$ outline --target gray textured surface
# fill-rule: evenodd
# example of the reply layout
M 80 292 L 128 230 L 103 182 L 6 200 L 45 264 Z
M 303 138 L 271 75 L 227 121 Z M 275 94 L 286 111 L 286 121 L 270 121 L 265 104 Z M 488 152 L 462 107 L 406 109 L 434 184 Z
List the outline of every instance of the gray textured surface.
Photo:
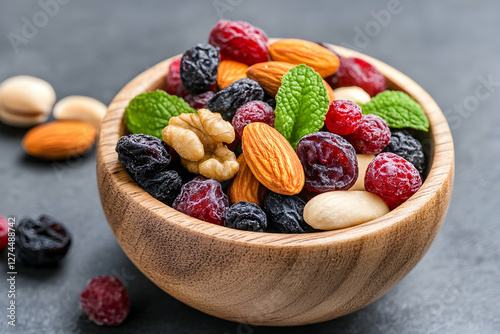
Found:
M 0 81 L 14 75 L 25 74 L 41 77 L 54 85 L 59 98 L 74 94 L 88 95 L 108 103 L 124 84 L 150 66 L 207 39 L 208 30 L 222 14 L 225 18 L 247 20 L 264 29 L 270 36 L 295 37 L 350 46 L 388 63 L 411 77 L 432 95 L 446 113 L 451 125 L 456 147 L 456 181 L 450 209 L 442 229 L 426 256 L 398 286 L 378 301 L 355 313 L 336 320 L 306 327 L 283 329 L 245 326 L 220 320 L 194 310 L 163 293 L 143 276 L 123 254 L 106 223 L 100 204 L 95 178 L 95 151 L 85 157 L 55 165 L 27 158 L 19 145 L 25 131 L 0 125 L 0 215 L 18 217 L 48 213 L 66 223 L 74 234 L 74 243 L 65 261 L 59 268 L 39 271 L 17 268 L 17 327 L 9 328 L 6 321 L 7 285 L 3 277 L 0 281 L 0 333 L 269 333 L 273 332 L 312 333 L 500 333 L 500 244 L 499 215 L 500 171 L 498 153 L 500 145 L 500 85 L 496 83 L 488 97 L 474 98 L 478 88 L 482 94 L 489 91 L 481 87 L 482 77 L 500 83 L 499 3 L 495 0 L 422 2 L 402 0 L 398 12 L 377 29 L 373 13 L 386 9 L 391 1 L 273 1 L 227 0 L 205 1 L 123 1 L 73 0 L 61 6 L 56 14 L 15 52 L 7 36 L 10 31 L 20 35 L 24 17 L 30 21 L 42 9 L 36 1 L 0 1 Z M 119 275 L 126 283 L 132 300 L 132 313 L 120 328 L 101 328 L 90 323 L 78 308 L 78 295 L 90 278 L 101 274 Z M 369 28 L 373 37 L 363 40 L 356 38 L 356 30 Z M 6 252 L 0 254 L 0 278 L 6 275 Z M 224 13 L 218 13 L 215 4 L 228 4 Z

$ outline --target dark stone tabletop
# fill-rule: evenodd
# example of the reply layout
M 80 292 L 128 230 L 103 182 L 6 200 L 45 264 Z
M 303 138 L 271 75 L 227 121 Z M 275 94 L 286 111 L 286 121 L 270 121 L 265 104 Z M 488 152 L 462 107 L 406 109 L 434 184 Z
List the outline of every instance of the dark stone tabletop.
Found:
M 7 325 L 7 256 L 5 249 L 0 255 L 0 333 L 274 333 L 472 333 L 491 334 L 500 333 L 500 160 L 499 156 L 500 138 L 500 3 L 493 0 L 471 1 L 426 1 L 396 0 L 374 1 L 258 1 L 240 0 L 180 1 L 122 1 L 74 0 L 0 1 L 0 81 L 21 73 L 45 79 L 53 85 L 59 98 L 71 95 L 87 95 L 107 103 L 133 77 L 162 60 L 182 52 L 196 43 L 206 41 L 209 29 L 220 18 L 246 20 L 263 29 L 269 36 L 301 38 L 314 41 L 324 41 L 352 48 L 384 61 L 411 77 L 433 96 L 447 116 L 454 138 L 456 154 L 456 179 L 448 214 L 441 230 L 425 257 L 401 283 L 379 300 L 357 312 L 329 322 L 294 328 L 271 328 L 242 325 L 221 320 L 192 309 L 164 293 L 139 272 L 120 249 L 104 217 L 97 188 L 95 150 L 83 157 L 57 163 L 43 162 L 27 157 L 20 146 L 25 130 L 0 125 L 0 215 L 17 218 L 47 213 L 65 223 L 73 234 L 74 242 L 67 257 L 58 268 L 36 270 L 19 267 L 16 279 L 16 328 Z M 122 326 L 115 328 L 99 327 L 90 322 L 78 307 L 78 296 L 90 278 L 103 274 L 115 275 L 125 282 L 133 303 L 130 316 Z M 22 30 L 26 22 L 38 24 L 33 31 Z

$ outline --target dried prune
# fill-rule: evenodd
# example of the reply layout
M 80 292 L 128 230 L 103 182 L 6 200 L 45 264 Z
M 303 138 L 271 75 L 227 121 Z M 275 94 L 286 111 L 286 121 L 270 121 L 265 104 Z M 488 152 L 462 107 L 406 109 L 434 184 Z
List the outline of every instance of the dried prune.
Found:
M 195 46 L 187 50 L 182 56 L 180 66 L 180 73 L 182 84 L 187 90 L 193 94 L 200 94 L 206 92 L 216 81 L 217 71 L 220 61 L 219 48 L 209 44 L 200 43 Z
M 316 132 L 302 137 L 297 145 L 297 154 L 303 166 L 306 178 L 304 188 L 312 192 L 320 193 L 337 190 L 347 190 L 354 185 L 358 177 L 358 166 L 356 152 L 352 145 L 339 135 L 327 132 Z
M 306 202 L 298 196 L 287 196 L 271 192 L 266 198 L 263 205 L 263 208 L 267 215 L 268 219 L 268 224 L 272 227 L 283 233 L 302 233 L 315 231 L 314 229 L 305 222 L 303 218 L 303 212 Z
M 54 265 L 62 259 L 66 254 L 71 244 L 71 236 L 64 226 L 49 216 L 45 215 L 41 215 L 38 219 L 24 218 L 20 220 L 16 227 L 15 236 L 15 254 L 18 262 L 28 266 L 33 266 L 37 267 Z
M 241 201 L 232 205 L 229 209 L 226 214 L 226 219 L 224 225 L 227 227 L 243 230 L 259 232 L 263 232 L 267 227 L 267 217 L 264 211 L 257 204 L 251 203 L 245 201 Z
M 221 114 L 225 120 L 231 122 L 234 115 L 238 108 L 239 108 L 248 102 L 256 100 L 263 100 L 264 96 L 264 91 L 260 85 L 254 80 L 247 78 L 243 78 L 233 83 L 224 89 L 216 93 L 206 104 L 206 108 L 213 112 L 216 112 Z
M 397 130 L 393 131 L 388 145 L 385 147 L 384 152 L 391 152 L 398 155 L 414 165 L 421 175 L 425 168 L 425 158 L 423 150 L 421 143 L 405 130 Z

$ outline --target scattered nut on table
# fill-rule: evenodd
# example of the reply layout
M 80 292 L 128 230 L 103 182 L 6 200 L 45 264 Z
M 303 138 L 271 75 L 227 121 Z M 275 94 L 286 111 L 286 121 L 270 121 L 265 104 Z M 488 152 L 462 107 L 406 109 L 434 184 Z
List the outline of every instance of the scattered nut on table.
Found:
M 366 190 L 364 184 L 364 180 L 367 168 L 369 164 L 375 157 L 375 155 L 367 154 L 357 154 L 358 166 L 359 174 L 358 172 L 358 177 L 356 182 L 349 190 L 349 191 Z
M 91 124 L 96 128 L 99 128 L 101 122 L 105 115 L 107 110 L 107 106 L 101 102 L 93 98 L 84 96 L 68 96 L 57 102 L 53 110 L 54 117 L 58 120 L 77 120 L 87 122 Z
M 359 104 L 365 104 L 369 102 L 371 98 L 369 94 L 361 88 L 356 86 L 350 86 L 346 87 L 340 87 L 333 90 L 336 100 L 349 100 Z
M 0 84 L 0 120 L 6 124 L 18 127 L 28 127 L 45 122 L 48 118 L 56 100 L 56 94 L 52 86 L 47 82 L 41 79 L 30 76 L 16 76 L 8 79 Z
M 331 191 L 316 196 L 306 204 L 303 215 L 306 223 L 316 229 L 325 230 L 330 230 L 344 228 L 364 223 L 377 218 L 389 212 L 388 206 L 381 198 L 374 194 L 364 191 Z
M 235 134 L 234 129 L 230 122 L 223 120 L 221 115 L 217 113 L 213 113 L 207 109 L 199 109 L 197 114 L 191 113 L 184 113 L 178 116 L 171 118 L 167 127 L 165 127 L 162 133 L 163 140 L 170 146 L 180 155 L 182 164 L 185 168 L 194 173 L 198 173 L 208 178 L 212 178 L 218 181 L 223 181 L 231 179 L 237 172 L 239 167 L 235 154 L 226 147 L 223 143 L 231 143 L 235 138 Z

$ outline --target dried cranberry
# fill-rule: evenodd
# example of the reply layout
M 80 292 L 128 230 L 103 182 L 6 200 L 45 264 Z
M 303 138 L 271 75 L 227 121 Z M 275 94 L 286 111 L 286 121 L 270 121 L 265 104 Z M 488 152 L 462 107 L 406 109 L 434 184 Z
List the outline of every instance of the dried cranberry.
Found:
M 353 133 L 357 128 L 361 119 L 362 115 L 362 111 L 360 106 L 355 103 L 351 101 L 345 100 L 335 100 L 330 103 L 328 111 L 326 115 L 325 122 L 326 126 L 330 132 L 340 135 L 347 135 Z
M 380 153 L 368 166 L 365 177 L 365 186 L 366 190 L 379 196 L 384 200 L 391 210 L 397 207 L 404 202 L 416 192 L 421 187 L 422 183 L 420 175 L 417 169 L 410 163 L 396 154 L 390 153 Z
M 219 225 L 224 225 L 225 216 L 229 206 L 229 202 L 227 197 L 223 191 L 220 183 L 212 179 L 207 179 L 201 176 L 199 176 L 182 186 L 180 194 L 173 203 L 173 208 L 190 216 L 202 220 Z
M 316 132 L 302 137 L 297 145 L 297 154 L 303 166 L 306 178 L 304 188 L 312 192 L 320 193 L 337 190 L 347 190 L 353 186 L 357 179 L 358 175 L 358 167 L 355 149 L 345 139 L 338 135 L 327 132 Z
M 237 229 L 244 230 L 259 232 L 263 232 L 267 227 L 267 218 L 265 213 L 257 204 L 241 201 L 232 205 L 229 209 L 226 214 L 225 226 L 228 227 Z
M 180 75 L 180 66 L 181 58 L 173 61 L 169 66 L 169 70 L 167 75 L 166 84 L 166 92 L 171 95 L 175 95 L 179 97 L 183 97 L 189 94 L 189 91 L 183 86 Z
M 108 276 L 98 276 L 89 281 L 85 289 L 81 292 L 79 302 L 82 309 L 89 317 L 93 322 L 99 325 L 108 325 L 112 326 L 121 324 L 125 319 L 129 313 L 130 309 L 130 301 L 129 296 L 125 287 L 121 281 L 114 277 Z
M 197 110 L 203 108 L 205 108 L 207 102 L 215 95 L 214 91 L 209 90 L 201 94 L 195 95 L 190 94 L 184 97 L 184 100 L 193 108 Z
M 265 102 L 261 101 L 252 101 L 245 104 L 238 109 L 235 114 L 232 120 L 232 124 L 235 130 L 237 137 L 241 138 L 243 132 L 243 128 L 248 124 L 252 122 L 262 122 L 274 127 L 275 117 L 274 111 L 272 107 Z
M 210 89 L 211 86 L 215 84 L 219 62 L 220 62 L 219 49 L 209 44 L 200 43 L 195 46 L 187 50 L 182 56 L 180 66 L 180 75 L 182 83 L 187 90 L 193 94 L 200 94 L 205 92 Z
M 374 66 L 362 59 L 358 58 L 345 58 L 341 59 L 340 66 L 336 74 L 337 85 L 340 87 L 351 86 L 356 86 L 360 87 L 368 93 L 372 97 L 385 90 L 386 88 L 386 82 L 385 78 Z
M 8 235 L 9 227 L 8 220 L 5 218 L 1 216 L 0 217 L 0 250 L 4 248 L 8 243 Z
M 36 266 L 36 267 L 53 265 L 59 262 L 66 254 L 71 244 L 71 236 L 63 225 L 47 215 L 42 215 L 37 220 L 29 218 L 24 218 L 20 220 L 16 227 L 15 236 L 16 247 L 15 248 L 15 253 L 17 261 L 28 266 Z
M 260 29 L 246 22 L 241 21 L 219 20 L 210 31 L 208 42 L 213 45 L 219 47 L 223 58 L 238 61 L 250 65 L 261 62 L 269 61 L 268 49 L 267 45 L 268 39 L 266 34 Z
M 366 115 L 363 115 L 357 129 L 351 134 L 345 137 L 354 147 L 358 153 L 367 154 L 378 154 L 386 147 L 390 140 L 391 134 L 390 130 L 386 123 L 383 119 L 375 115 L 370 114 Z

